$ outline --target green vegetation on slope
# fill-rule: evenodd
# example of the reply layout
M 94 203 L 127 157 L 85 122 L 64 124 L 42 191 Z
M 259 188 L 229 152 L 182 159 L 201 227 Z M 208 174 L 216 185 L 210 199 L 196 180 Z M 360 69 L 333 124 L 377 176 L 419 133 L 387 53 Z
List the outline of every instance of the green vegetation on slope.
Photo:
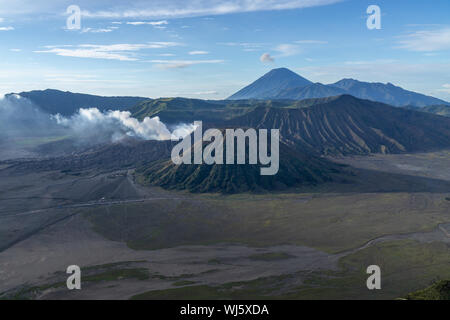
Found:
M 278 174 L 269 176 L 262 176 L 260 171 L 261 165 L 234 165 L 218 164 L 210 165 L 206 164 L 198 165 L 176 165 L 170 160 L 154 162 L 140 167 L 136 172 L 138 183 L 160 186 L 167 189 L 188 190 L 192 192 L 211 192 L 234 193 L 251 191 L 256 192 L 271 190 L 280 190 L 296 186 L 309 186 L 340 179 L 337 174 L 345 172 L 343 167 L 325 159 L 300 153 L 292 150 L 281 142 L 279 157 L 280 161 Z M 223 157 L 226 159 L 226 150 Z
M 443 116 L 450 117 L 450 106 L 448 105 L 434 105 L 432 106 L 428 106 L 421 109 L 419 110 Z
M 422 112 L 393 107 L 383 104 L 365 100 L 361 100 L 344 94 L 334 99 L 317 100 L 315 104 L 305 108 L 282 108 L 260 107 L 232 121 L 233 125 L 237 127 L 266 128 L 264 129 L 278 128 L 282 140 L 300 150 L 327 155 L 365 154 L 376 153 L 399 153 L 423 151 L 450 147 L 450 119 Z
M 450 280 L 443 280 L 436 283 L 425 289 L 414 292 L 407 295 L 406 299 L 411 300 L 450 300 Z
M 254 109 L 253 104 L 240 104 L 232 103 L 228 104 L 195 99 L 177 98 L 163 98 L 159 99 L 145 101 L 137 105 L 130 110 L 133 116 L 138 119 L 142 120 L 146 117 L 153 117 L 157 116 L 165 123 L 173 124 L 184 123 L 191 123 L 195 121 L 214 122 L 221 122 L 246 113 Z
M 136 295 L 131 298 L 133 300 L 181 300 L 185 299 L 200 300 L 235 300 L 256 299 L 260 300 L 277 298 L 275 294 L 276 290 L 282 288 L 284 277 L 268 277 L 246 282 L 237 282 L 229 283 L 217 286 L 201 285 L 186 286 L 178 288 L 151 291 Z

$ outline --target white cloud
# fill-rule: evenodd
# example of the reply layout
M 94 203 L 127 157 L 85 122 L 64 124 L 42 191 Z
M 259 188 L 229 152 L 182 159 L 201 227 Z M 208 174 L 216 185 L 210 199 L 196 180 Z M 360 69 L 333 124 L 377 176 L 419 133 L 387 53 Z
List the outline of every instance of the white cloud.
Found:
M 315 40 L 297 40 L 299 41 L 295 41 L 295 43 L 302 44 L 325 44 L 329 43 L 327 41 Z
M 77 0 L 76 4 L 85 11 L 81 12 L 86 17 L 120 19 L 162 19 L 186 17 L 201 16 L 208 16 L 248 12 L 278 10 L 286 10 L 322 6 L 337 3 L 345 0 L 226 0 L 150 0 L 135 0 L 131 2 L 128 0 L 98 0 L 94 1 L 90 0 Z M 4 17 L 16 15 L 61 15 L 68 6 L 73 4 L 73 0 L 44 0 L 40 1 L 32 0 L 0 0 L 0 16 Z
M 437 90 L 437 91 L 446 93 L 450 94 L 450 84 L 446 84 L 442 85 L 442 88 Z
M 218 45 L 223 45 L 233 47 L 239 47 L 243 48 L 243 51 L 248 52 L 252 52 L 261 50 L 264 45 L 265 44 L 260 43 L 256 43 L 240 42 L 219 42 Z
M 343 1 L 345 0 L 226 0 L 183 0 L 135 0 L 131 2 L 128 0 L 116 0 L 112 2 L 109 0 L 77 0 L 76 4 L 83 9 L 82 13 L 84 17 L 117 19 L 122 18 L 127 19 L 161 19 L 200 16 L 208 16 L 248 12 L 278 10 L 285 10 L 323 6 Z M 31 0 L 0 0 L 0 16 L 4 17 L 15 15 L 61 15 L 68 6 L 73 4 L 73 0 L 45 0 L 41 1 Z
M 81 32 L 84 33 L 108 33 L 113 31 L 117 27 L 112 27 L 108 28 L 101 28 L 97 29 L 91 28 L 83 28 Z
M 210 53 L 207 51 L 191 51 L 190 50 L 189 55 L 205 55 Z
M 346 61 L 334 64 L 315 66 L 308 66 L 296 69 L 306 77 L 322 83 L 329 83 L 337 81 L 343 78 L 355 78 L 362 81 L 373 81 L 399 83 L 398 79 L 417 79 L 418 83 L 426 84 L 425 78 L 429 79 L 433 77 L 438 77 L 438 75 L 444 77 L 450 72 L 450 64 L 418 64 L 404 63 L 394 60 L 376 60 L 372 61 Z
M 212 90 L 210 91 L 202 91 L 191 93 L 194 95 L 216 95 L 219 93 L 216 91 Z
M 81 48 L 74 49 L 54 48 L 49 50 L 43 51 L 34 51 L 37 53 L 55 53 L 56 55 L 68 57 L 88 58 L 103 59 L 113 60 L 128 61 L 134 61 L 138 60 L 123 54 L 107 52 L 105 51 L 94 49 L 79 49 Z
M 363 65 L 361 66 L 367 65 L 371 65 L 390 64 L 394 63 L 398 60 L 390 59 L 379 59 L 375 60 L 367 61 L 361 60 L 347 61 L 343 62 L 347 65 Z
M 22 50 L 21 49 L 13 48 L 11 49 L 10 50 L 10 51 L 15 52 L 21 52 Z
M 131 25 L 136 25 L 134 26 L 141 25 L 147 25 L 158 26 L 167 25 L 168 23 L 168 21 L 167 20 L 163 20 L 161 21 L 140 21 L 130 22 L 126 22 L 126 24 Z
M 59 72 L 53 72 L 49 73 L 42 74 L 43 78 L 43 81 L 53 83 L 57 82 L 58 83 L 63 83 L 69 86 L 72 86 L 76 84 L 88 84 L 86 83 L 95 84 L 99 84 L 103 85 L 112 84 L 116 84 L 124 86 L 126 84 L 139 83 L 134 80 L 118 79 L 107 79 L 101 78 L 96 75 L 88 74 L 71 73 Z
M 185 68 L 189 66 L 200 64 L 215 64 L 222 63 L 225 61 L 223 60 L 150 60 L 149 62 L 153 63 L 158 67 L 162 69 L 174 69 Z
M 219 15 L 246 12 L 295 9 L 304 8 L 327 5 L 343 1 L 341 0 L 240 0 L 230 0 L 226 2 L 219 0 L 203 0 L 191 1 L 169 0 L 156 0 L 150 1 L 138 0 L 134 2 L 131 8 L 128 2 L 124 5 L 125 0 L 120 0 L 115 9 L 98 11 L 87 10 L 82 13 L 85 17 L 106 18 L 172 18 L 196 16 L 200 16 Z M 83 8 L 89 8 L 89 5 L 85 6 L 79 5 Z M 129 9 L 123 9 L 124 7 Z
M 14 30 L 14 27 L 9 26 L 7 27 L 0 27 L 0 31 L 9 31 Z
M 200 98 L 204 98 L 208 99 L 208 96 L 210 99 L 210 96 L 219 94 L 219 92 L 215 90 L 207 90 L 205 91 L 194 91 L 188 92 L 184 91 L 180 92 L 178 91 L 174 91 L 169 93 L 168 96 L 187 97 Z
M 291 44 L 279 44 L 274 50 L 280 53 L 279 56 L 282 57 L 286 57 L 295 55 L 301 52 L 299 46 Z
M 179 43 L 171 42 L 150 42 L 152 43 L 140 44 L 124 44 L 102 45 L 85 44 L 76 46 L 46 46 L 47 50 L 35 51 L 37 53 L 53 53 L 60 56 L 101 59 L 125 61 L 134 61 L 139 60 L 130 54 L 134 52 L 145 49 L 158 49 L 171 47 L 179 45 Z
M 273 63 L 275 60 L 269 53 L 265 53 L 260 57 L 260 61 L 264 63 Z
M 230 46 L 241 46 L 247 48 L 251 47 L 252 48 L 258 48 L 264 45 L 260 43 L 256 43 L 240 42 L 220 42 L 217 44 L 221 45 Z
M 437 51 L 450 50 L 450 28 L 442 28 L 444 29 L 435 30 L 417 31 L 407 35 L 403 39 L 399 41 L 399 48 L 401 48 L 412 51 L 425 52 Z

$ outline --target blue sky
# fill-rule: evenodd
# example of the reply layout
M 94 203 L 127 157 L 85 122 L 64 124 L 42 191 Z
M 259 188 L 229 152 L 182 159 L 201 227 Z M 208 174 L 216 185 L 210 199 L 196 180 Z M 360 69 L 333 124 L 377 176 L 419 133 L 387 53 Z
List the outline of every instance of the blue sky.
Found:
M 23 0 L 0 0 L 0 94 L 48 88 L 105 95 L 133 95 L 150 97 L 175 96 L 214 99 L 225 98 L 273 68 L 286 67 L 315 82 L 330 83 L 346 78 L 375 82 L 390 82 L 408 89 L 450 100 L 450 0 L 425 0 L 236 0 L 222 1 L 214 0 L 94 1 L 78 0 L 39 1 Z M 82 11 L 81 30 L 66 30 L 66 8 L 76 4 Z M 381 10 L 381 30 L 369 30 L 366 25 L 367 15 L 366 10 L 369 5 L 378 5 Z

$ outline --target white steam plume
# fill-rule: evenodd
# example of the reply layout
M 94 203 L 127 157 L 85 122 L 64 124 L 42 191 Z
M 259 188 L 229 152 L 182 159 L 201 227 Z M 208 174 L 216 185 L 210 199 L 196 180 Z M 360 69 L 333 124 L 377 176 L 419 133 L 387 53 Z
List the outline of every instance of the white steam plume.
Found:
M 102 112 L 95 108 L 88 109 L 81 109 L 75 114 L 69 118 L 59 115 L 53 116 L 57 123 L 71 130 L 73 135 L 84 140 L 88 140 L 92 143 L 114 142 L 122 139 L 127 136 L 136 137 L 146 140 L 168 140 L 172 139 L 176 140 L 189 134 L 195 129 L 193 125 L 183 124 L 175 127 L 172 133 L 158 117 L 151 118 L 147 117 L 142 121 L 132 117 L 130 112 L 126 111 L 112 111 Z
M 193 132 L 195 128 L 193 124 L 181 124 L 168 127 L 157 117 L 151 118 L 147 117 L 141 121 L 132 117 L 130 112 L 120 111 L 113 111 L 101 112 L 97 108 L 81 109 L 71 117 L 64 117 L 60 115 L 51 115 L 43 111 L 29 100 L 14 94 L 0 98 L 0 161 L 8 159 L 38 156 L 37 146 L 54 141 L 61 141 L 61 146 L 71 144 L 76 148 L 114 142 L 130 137 L 146 140 L 177 140 Z
M 38 135 L 47 134 L 55 129 L 56 125 L 51 120 L 48 115 L 44 113 L 29 100 L 15 94 L 11 94 L 0 98 L 0 141 L 3 139 L 30 136 L 34 137 Z
M 30 141 L 35 141 L 50 136 L 56 136 L 60 134 L 57 124 L 50 119 L 49 115 L 43 112 L 31 102 L 27 99 L 23 98 L 18 95 L 7 95 L 0 99 L 0 161 L 9 159 L 31 157 L 35 156 L 29 145 Z

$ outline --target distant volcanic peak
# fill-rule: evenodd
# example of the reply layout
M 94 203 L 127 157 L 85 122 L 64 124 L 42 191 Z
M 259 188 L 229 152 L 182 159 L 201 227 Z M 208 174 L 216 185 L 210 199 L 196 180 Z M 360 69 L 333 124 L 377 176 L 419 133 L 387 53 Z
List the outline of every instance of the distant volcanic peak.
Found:
M 306 79 L 286 68 L 279 68 L 277 69 L 273 69 L 251 84 L 247 86 L 228 98 L 229 100 L 252 99 L 267 99 L 275 97 L 280 91 L 294 88 L 307 86 L 313 83 Z
M 296 73 L 287 68 L 276 68 L 278 69 L 273 69 L 264 75 L 262 78 L 275 77 L 287 77 L 296 80 L 301 80 L 306 82 L 307 83 L 311 83 L 310 81 L 302 77 Z
M 289 69 L 284 67 L 279 67 L 281 68 L 275 68 L 268 72 L 268 74 L 273 73 L 278 73 L 282 72 L 294 74 L 297 74 L 295 73 Z

